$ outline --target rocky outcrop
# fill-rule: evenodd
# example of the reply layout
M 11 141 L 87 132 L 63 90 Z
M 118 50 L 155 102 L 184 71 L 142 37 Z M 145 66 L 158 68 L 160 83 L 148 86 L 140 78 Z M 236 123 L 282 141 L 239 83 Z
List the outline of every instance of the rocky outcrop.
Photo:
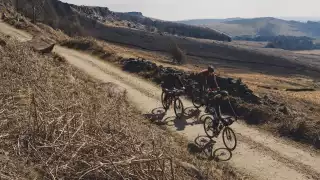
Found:
M 140 12 L 126 12 L 126 14 L 136 16 L 142 16 L 144 15 Z
M 112 17 L 115 14 L 106 7 L 97 7 L 83 6 L 79 6 L 70 4 L 70 5 L 73 9 L 79 13 L 80 13 L 88 17 L 102 22 L 107 21 L 114 18 Z
M 142 25 L 148 27 L 143 30 L 147 31 L 152 31 L 150 29 L 158 29 L 158 31 L 170 33 L 171 34 L 199 38 L 209 39 L 223 41 L 229 41 L 232 39 L 230 37 L 211 29 L 201 27 L 166 21 L 155 20 L 151 18 L 146 17 L 145 18 L 141 12 L 128 12 L 124 13 L 114 12 L 110 11 L 107 7 L 87 6 L 79 6 L 72 4 L 62 2 L 58 0 L 46 0 L 42 7 L 43 9 L 37 13 L 36 21 L 44 23 L 56 28 L 62 29 L 66 26 L 77 28 L 78 31 L 93 31 L 79 22 L 84 18 L 89 18 L 84 20 L 88 21 L 93 20 L 95 21 L 91 22 L 95 24 L 97 23 L 114 22 L 114 20 L 121 21 L 128 21 L 136 27 L 137 26 Z M 33 18 L 32 3 L 34 2 L 31 0 L 25 0 L 23 1 L 19 1 L 18 8 L 20 13 L 30 18 Z M 1 0 L 4 1 L 12 5 L 12 0 Z M 129 33 L 127 27 L 123 29 Z M 84 16 L 79 18 L 79 15 Z M 68 32 L 74 34 L 74 32 Z
M 36 48 L 35 47 L 35 51 L 37 51 L 43 54 L 51 53 L 55 45 L 56 44 L 52 44 L 47 47 L 43 47 L 38 49 Z

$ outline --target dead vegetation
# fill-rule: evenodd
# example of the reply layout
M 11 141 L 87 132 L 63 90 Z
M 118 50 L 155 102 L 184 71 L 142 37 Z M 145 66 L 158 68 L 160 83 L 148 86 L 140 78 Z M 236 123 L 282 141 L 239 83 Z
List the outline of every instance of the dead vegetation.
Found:
M 102 46 L 98 41 L 92 38 L 88 38 L 78 37 L 76 38 L 68 39 L 60 42 L 60 45 L 63 46 L 70 48 L 87 52 L 102 59 L 111 59 L 111 57 L 115 55 L 115 52 L 111 49 L 106 46 Z
M 236 70 L 224 69 L 224 73 L 237 77 L 242 78 L 257 95 L 270 102 L 263 109 L 272 116 L 262 116 L 262 113 L 256 113 L 258 116 L 254 119 L 265 119 L 268 121 L 263 121 L 258 125 L 271 131 L 298 141 L 313 145 L 319 149 L 320 147 L 320 119 L 319 121 L 320 113 L 320 92 L 315 81 L 308 77 L 294 76 L 284 76 L 246 72 L 236 72 Z M 301 92 L 287 91 L 288 89 L 299 90 L 315 90 L 313 91 L 303 91 Z M 261 118 L 266 117 L 268 118 Z
M 23 30 L 29 33 L 35 37 L 35 38 L 43 41 L 49 43 L 55 43 L 55 42 L 64 40 L 70 38 L 60 30 L 56 29 L 54 29 L 50 26 L 37 22 L 39 23 L 33 23 L 32 24 L 30 19 L 25 17 L 18 13 L 10 6 L 4 6 L 4 8 L 3 12 L 5 15 L 3 19 L 3 21 L 12 26 L 18 29 Z
M 11 41 L 0 47 L 2 62 L 0 66 L 1 72 L 0 98 L 1 102 L 0 109 L 0 161 L 1 165 L 0 174 L 1 178 L 18 179 L 120 179 L 128 178 L 137 179 L 157 179 L 164 176 L 169 179 L 173 176 L 177 179 L 196 179 L 195 174 L 178 165 L 180 161 L 195 164 L 199 172 L 205 172 L 204 177 L 223 176 L 208 165 L 204 162 L 198 161 L 190 156 L 185 148 L 178 146 L 166 132 L 150 125 L 134 109 L 127 101 L 124 91 L 111 84 L 103 84 L 94 81 L 66 64 L 56 55 L 40 55 L 32 51 L 30 47 Z M 232 175 L 228 177 L 235 179 Z
M 182 64 L 186 63 L 186 58 L 187 58 L 185 54 L 179 47 L 176 43 L 174 43 L 172 48 L 171 50 L 171 54 L 173 59 L 173 63 Z

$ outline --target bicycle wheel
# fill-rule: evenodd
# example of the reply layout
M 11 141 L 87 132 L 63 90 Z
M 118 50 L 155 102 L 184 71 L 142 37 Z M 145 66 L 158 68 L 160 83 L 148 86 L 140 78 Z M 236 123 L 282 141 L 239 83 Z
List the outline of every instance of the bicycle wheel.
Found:
M 184 113 L 184 109 L 183 104 L 180 98 L 176 98 L 174 102 L 174 111 L 177 117 L 180 118 L 182 117 Z
M 166 92 L 165 94 L 164 90 L 161 95 L 161 100 L 163 108 L 166 109 L 167 107 L 165 101 Z
M 169 109 L 172 101 L 172 96 L 168 94 L 164 93 L 163 103 L 162 104 L 164 109 L 167 110 Z
M 196 90 L 192 91 L 192 102 L 195 108 L 200 108 L 202 105 L 202 101 L 201 103 L 202 99 L 202 92 L 201 94 L 200 90 Z
M 214 143 L 211 141 L 209 141 L 202 149 L 202 151 L 207 158 L 209 158 L 213 157 L 213 147 Z
M 203 124 L 204 126 L 204 130 L 206 134 L 209 138 L 211 138 L 215 137 L 215 133 L 216 134 L 214 129 L 216 128 L 213 127 L 213 123 L 214 119 L 211 117 L 206 117 Z
M 233 130 L 229 127 L 225 127 L 222 133 L 222 136 L 223 142 L 227 149 L 231 151 L 235 150 L 235 149 L 237 145 L 237 141 L 236 136 Z

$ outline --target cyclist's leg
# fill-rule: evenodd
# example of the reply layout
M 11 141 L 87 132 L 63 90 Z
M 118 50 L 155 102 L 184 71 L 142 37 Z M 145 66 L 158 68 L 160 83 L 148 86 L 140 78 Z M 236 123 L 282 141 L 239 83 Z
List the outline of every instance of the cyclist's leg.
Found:
M 207 83 L 207 79 L 205 76 L 203 79 L 202 86 L 202 91 L 201 93 L 203 101 L 204 105 L 207 100 L 206 98 L 208 98 L 207 95 L 208 86 Z

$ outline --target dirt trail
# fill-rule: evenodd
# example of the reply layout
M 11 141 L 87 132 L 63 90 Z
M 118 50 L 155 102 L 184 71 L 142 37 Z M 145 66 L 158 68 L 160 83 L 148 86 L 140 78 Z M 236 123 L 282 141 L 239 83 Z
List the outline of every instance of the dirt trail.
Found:
M 283 140 L 278 139 L 269 134 L 260 132 L 239 122 L 232 125 L 232 127 L 235 131 L 239 140 L 237 148 L 233 153 L 232 159 L 228 162 L 231 166 L 252 176 L 252 178 L 260 179 L 291 180 L 295 179 L 299 180 L 306 179 L 320 179 L 320 155 L 313 152 L 308 152 L 290 145 Z M 72 50 L 56 46 L 54 51 L 65 57 L 69 63 L 77 67 L 93 77 L 104 82 L 112 82 L 119 85 L 127 90 L 129 99 L 134 103 L 139 110 L 145 114 L 151 114 L 151 111 L 155 108 L 161 107 L 160 96 L 161 92 L 160 88 L 142 79 L 131 74 L 126 73 L 114 66 L 99 60 L 89 55 Z M 168 126 L 171 130 L 183 135 L 193 142 L 198 135 L 204 135 L 202 124 L 196 124 L 197 118 L 191 118 L 187 120 L 179 121 L 174 119 L 174 113 L 170 111 L 162 118 L 171 121 Z M 1 28 L 6 25 L 0 23 L 0 32 L 9 33 L 10 27 Z M 221 136 L 214 148 L 222 148 Z M 185 107 L 193 107 L 189 101 L 183 100 Z M 18 32 L 16 36 L 21 36 Z M 10 33 L 13 34 L 12 30 Z
M 11 26 L 6 25 L 3 21 L 0 20 L 0 33 L 2 33 L 10 36 L 11 37 L 18 39 L 19 41 L 24 42 L 28 41 L 32 39 L 32 36 L 25 32 L 11 27 Z

